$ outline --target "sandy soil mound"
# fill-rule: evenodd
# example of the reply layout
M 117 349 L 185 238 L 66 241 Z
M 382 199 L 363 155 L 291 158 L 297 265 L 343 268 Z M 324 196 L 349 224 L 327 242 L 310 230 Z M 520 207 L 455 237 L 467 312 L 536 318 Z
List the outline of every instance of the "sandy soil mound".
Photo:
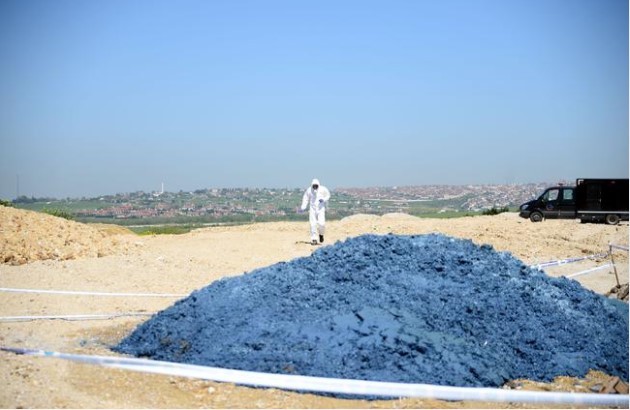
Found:
M 132 233 L 124 228 L 112 227 L 107 225 L 93 226 L 87 225 L 41 213 L 0 206 L 0 263 L 15 265 L 20 265 L 39 260 L 65 260 L 89 257 L 100 257 L 124 252 L 130 247 L 131 239 L 119 235 Z

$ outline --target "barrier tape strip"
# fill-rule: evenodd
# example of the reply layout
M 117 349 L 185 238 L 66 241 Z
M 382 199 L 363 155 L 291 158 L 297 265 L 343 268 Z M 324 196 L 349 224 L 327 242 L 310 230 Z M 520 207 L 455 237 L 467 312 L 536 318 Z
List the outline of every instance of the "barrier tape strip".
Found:
M 90 320 L 101 320 L 124 317 L 149 316 L 153 315 L 153 313 L 137 312 L 131 312 L 129 313 L 97 314 L 71 315 L 55 315 L 33 316 L 10 316 L 0 317 L 0 322 L 21 322 L 39 320 L 67 320 L 71 321 Z
M 595 259 L 607 257 L 609 254 L 610 253 L 606 252 L 601 253 L 582 257 L 570 258 L 564 259 L 562 260 L 550 261 L 532 265 L 529 267 L 536 269 L 540 269 L 544 267 L 557 266 L 589 259 Z
M 612 248 L 622 250 L 629 251 L 629 248 L 627 247 L 622 246 L 613 244 L 609 244 L 610 248 Z
M 202 366 L 133 358 L 83 355 L 20 348 L 0 347 L 0 350 L 17 354 L 55 358 L 133 371 L 186 377 L 258 387 L 328 393 L 390 397 L 406 397 L 458 401 L 466 400 L 478 401 L 536 403 L 566 403 L 593 406 L 614 406 L 627 408 L 630 403 L 628 395 L 584 393 L 546 392 L 501 389 L 497 388 L 457 387 L 435 385 L 370 381 L 351 379 L 341 379 L 294 375 L 264 373 Z
M 589 273 L 599 270 L 611 267 L 614 265 L 610 263 L 609 264 L 603 265 L 589 269 L 574 273 L 569 275 L 565 275 L 566 278 L 571 278 L 583 275 Z
M 184 297 L 189 295 L 187 294 L 162 294 L 140 293 L 120 293 L 100 292 L 78 291 L 64 291 L 52 290 L 30 289 L 8 288 L 0 288 L 0 291 L 6 292 L 29 293 L 59 294 L 78 295 L 101 296 L 128 297 Z

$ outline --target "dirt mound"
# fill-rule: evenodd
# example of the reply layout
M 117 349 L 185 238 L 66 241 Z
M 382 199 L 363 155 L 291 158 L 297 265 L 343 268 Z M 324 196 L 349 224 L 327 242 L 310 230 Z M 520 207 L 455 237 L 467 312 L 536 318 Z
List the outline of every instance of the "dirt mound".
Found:
M 410 215 L 409 214 L 396 212 L 397 213 L 388 213 L 384 214 L 381 218 L 385 220 L 390 220 L 405 221 L 415 221 L 419 218 L 418 217 Z
M 628 302 L 629 298 L 629 285 L 628 283 L 620 285 L 617 285 L 610 290 L 607 294 L 608 297 L 611 297 Z
M 126 252 L 131 246 L 132 236 L 122 235 L 127 231 L 103 225 L 96 227 L 41 213 L 0 206 L 0 263 L 15 265 L 20 265 L 39 260 L 65 260 L 89 257 L 97 257 Z
M 340 221 L 342 224 L 348 222 L 357 222 L 357 223 L 373 221 L 377 221 L 381 218 L 379 215 L 369 214 L 355 214 L 342 218 Z
M 117 351 L 163 360 L 275 373 L 292 373 L 315 376 L 462 386 L 500 386 L 507 381 L 521 378 L 549 381 L 558 376 L 584 376 L 593 368 L 628 379 L 628 326 L 627 305 L 596 294 L 565 278 L 551 278 L 542 272 L 528 267 L 508 253 L 497 252 L 490 246 L 436 234 L 412 236 L 386 235 L 365 235 L 316 250 L 311 256 L 269 266 L 239 277 L 221 280 L 196 292 L 143 324 L 117 347 Z

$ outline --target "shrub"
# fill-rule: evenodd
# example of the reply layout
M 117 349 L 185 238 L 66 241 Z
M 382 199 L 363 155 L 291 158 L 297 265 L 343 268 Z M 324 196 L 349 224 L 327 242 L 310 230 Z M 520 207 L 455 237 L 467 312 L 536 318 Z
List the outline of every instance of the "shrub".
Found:
M 72 220 L 74 219 L 74 215 L 70 212 L 69 211 L 58 208 L 43 208 L 42 212 L 52 216 L 63 218 L 68 220 Z
M 509 212 L 509 208 L 507 207 L 499 208 L 493 207 L 493 208 L 486 210 L 485 210 L 481 213 L 484 215 L 497 215 L 501 213 L 508 212 Z
M 0 206 L 10 207 L 14 207 L 13 206 L 12 202 L 0 199 Z
M 171 235 L 184 234 L 189 232 L 194 228 L 190 225 L 185 225 L 181 226 L 163 226 L 141 227 L 131 229 L 140 236 L 165 235 Z

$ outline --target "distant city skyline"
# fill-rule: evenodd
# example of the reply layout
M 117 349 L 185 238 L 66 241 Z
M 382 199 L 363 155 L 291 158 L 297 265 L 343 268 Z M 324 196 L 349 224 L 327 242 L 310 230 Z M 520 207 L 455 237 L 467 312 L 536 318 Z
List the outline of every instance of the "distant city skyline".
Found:
M 535 193 L 541 192 L 547 187 L 553 185 L 565 185 L 572 184 L 574 180 L 564 180 L 560 179 L 555 181 L 541 181 L 522 183 L 500 183 L 478 184 L 427 184 L 405 185 L 343 186 L 335 186 L 331 191 L 346 192 L 378 192 L 383 189 L 386 190 L 398 190 L 401 194 L 409 190 L 416 191 L 420 189 L 436 188 L 440 190 L 457 189 L 469 187 L 478 189 L 484 187 L 499 187 L 503 188 L 512 186 L 525 187 L 537 187 Z M 47 198 L 60 200 L 71 199 L 94 199 L 106 197 L 136 194 L 141 193 L 153 196 L 157 198 L 163 195 L 186 193 L 192 193 L 200 191 L 243 190 L 264 190 L 266 189 L 278 191 L 286 190 L 291 191 L 298 190 L 301 192 L 304 187 L 298 186 L 270 187 L 272 186 L 250 187 L 221 187 L 217 186 L 211 187 L 201 187 L 185 190 L 180 189 L 174 190 L 167 190 L 162 182 L 159 189 L 112 192 L 102 193 L 93 195 L 69 196 L 40 196 L 21 193 L 14 198 L 43 199 Z
M 20 198 L 16 203 L 17 207 L 34 210 L 39 210 L 49 206 L 53 209 L 63 209 L 83 221 L 93 218 L 101 220 L 110 219 L 152 223 L 167 219 L 181 222 L 187 218 L 196 218 L 197 222 L 209 223 L 251 220 L 255 218 L 272 219 L 300 218 L 296 210 L 302 198 L 303 190 L 299 188 L 247 188 L 243 189 L 233 188 L 213 189 L 198 189 L 193 192 L 136 192 L 82 199 L 78 198 Z M 491 209 L 513 208 L 539 195 L 547 186 L 542 184 L 520 184 L 516 185 L 472 185 L 464 186 L 442 185 L 407 187 L 342 188 L 333 191 L 333 197 L 328 208 L 329 217 L 339 217 L 362 213 L 382 214 L 394 212 L 401 212 L 419 215 L 467 212 L 478 212 Z
M 627 178 L 629 173 L 628 100 L 628 2 L 615 0 L 454 0 L 332 1 L 304 2 L 287 1 L 37 0 L 3 0 L 0 9 L 0 200 L 17 196 L 72 198 L 141 191 L 172 191 L 234 187 L 305 188 L 314 177 L 330 188 L 346 187 L 535 183 L 588 177 Z

